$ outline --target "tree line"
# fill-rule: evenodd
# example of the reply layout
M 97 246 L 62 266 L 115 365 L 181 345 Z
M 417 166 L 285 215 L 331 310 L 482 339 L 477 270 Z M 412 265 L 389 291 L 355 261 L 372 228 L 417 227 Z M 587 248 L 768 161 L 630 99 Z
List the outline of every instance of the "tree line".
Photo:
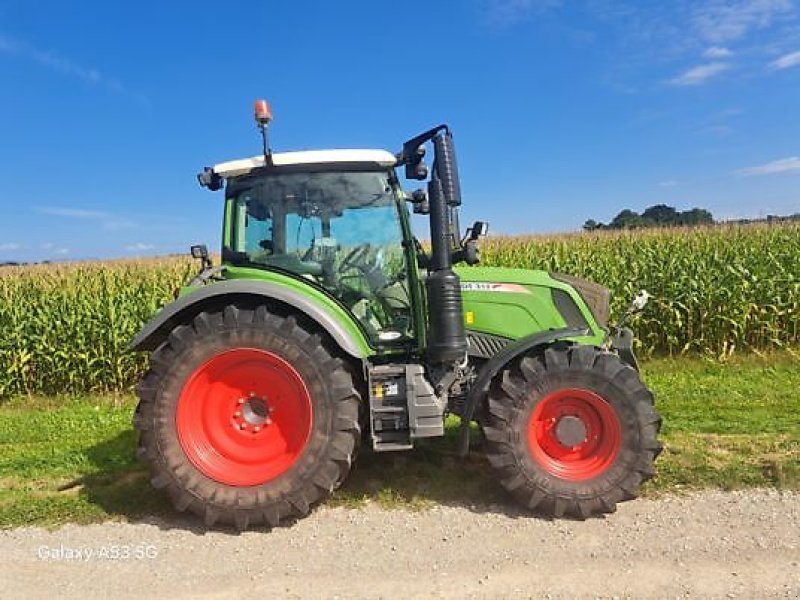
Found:
M 706 209 L 696 208 L 684 211 L 678 211 L 673 207 L 663 204 L 647 207 L 641 214 L 629 209 L 625 209 L 618 213 L 610 223 L 606 224 L 590 219 L 584 223 L 583 228 L 588 231 L 604 229 L 630 229 L 652 227 L 694 226 L 715 223 L 712 213 Z

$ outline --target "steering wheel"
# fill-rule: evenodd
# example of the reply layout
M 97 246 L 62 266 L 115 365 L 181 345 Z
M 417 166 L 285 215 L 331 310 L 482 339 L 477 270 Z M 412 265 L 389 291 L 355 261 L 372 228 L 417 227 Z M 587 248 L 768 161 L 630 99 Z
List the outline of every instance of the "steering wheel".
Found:
M 339 273 L 343 272 L 352 267 L 355 267 L 363 272 L 365 269 L 365 259 L 371 247 L 369 243 L 365 243 L 357 246 L 350 251 L 342 260 L 339 266 Z

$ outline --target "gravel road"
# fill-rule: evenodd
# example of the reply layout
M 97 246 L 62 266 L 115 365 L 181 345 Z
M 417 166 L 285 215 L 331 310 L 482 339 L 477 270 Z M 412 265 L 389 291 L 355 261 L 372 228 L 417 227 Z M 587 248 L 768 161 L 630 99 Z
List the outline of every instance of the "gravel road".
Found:
M 714 492 L 629 501 L 607 518 L 585 521 L 550 521 L 523 515 L 506 506 L 472 507 L 439 507 L 423 511 L 385 510 L 372 506 L 359 510 L 321 507 L 309 518 L 269 533 L 249 532 L 239 535 L 220 531 L 203 533 L 190 521 L 179 520 L 64 527 L 51 532 L 34 527 L 0 531 L 0 598 L 138 598 L 154 596 L 174 598 L 410 598 L 414 597 L 491 598 L 651 598 L 800 598 L 800 493 L 749 491 L 732 493 Z

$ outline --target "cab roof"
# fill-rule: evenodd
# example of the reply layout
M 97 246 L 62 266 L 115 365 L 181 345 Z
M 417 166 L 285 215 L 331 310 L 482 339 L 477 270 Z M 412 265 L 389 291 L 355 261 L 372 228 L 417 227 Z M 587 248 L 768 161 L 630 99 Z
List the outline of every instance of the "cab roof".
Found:
M 383 168 L 395 166 L 397 162 L 396 157 L 388 151 L 375 149 L 334 149 L 330 150 L 317 150 L 271 153 L 273 165 L 277 167 L 301 165 L 314 166 L 343 164 L 354 165 L 362 165 L 368 168 Z M 219 163 L 213 167 L 213 172 L 217 175 L 224 178 L 234 177 L 247 174 L 254 170 L 265 166 L 265 160 L 263 155 Z

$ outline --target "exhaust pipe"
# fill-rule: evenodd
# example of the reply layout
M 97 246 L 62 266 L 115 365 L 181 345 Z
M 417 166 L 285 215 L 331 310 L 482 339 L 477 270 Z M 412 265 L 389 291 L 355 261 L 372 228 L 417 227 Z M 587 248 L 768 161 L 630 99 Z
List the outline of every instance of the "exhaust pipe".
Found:
M 451 220 L 451 211 L 461 204 L 460 187 L 452 135 L 446 127 L 444 132 L 437 135 L 433 140 L 435 155 L 431 180 L 428 185 L 430 208 L 431 256 L 430 273 L 426 281 L 429 315 L 428 358 L 431 362 L 437 364 L 463 361 L 468 349 L 464 324 L 460 279 L 452 270 L 452 251 L 457 242 L 458 232 L 454 233 Z

